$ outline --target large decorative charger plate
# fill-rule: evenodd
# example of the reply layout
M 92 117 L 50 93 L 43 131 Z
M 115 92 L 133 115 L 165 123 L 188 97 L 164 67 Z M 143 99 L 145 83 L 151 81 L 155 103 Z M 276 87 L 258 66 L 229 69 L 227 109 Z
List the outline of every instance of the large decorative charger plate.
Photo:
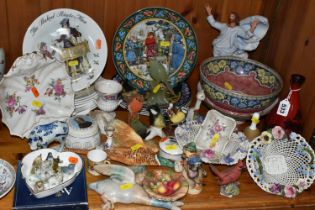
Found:
M 56 9 L 47 12 L 39 16 L 29 27 L 24 37 L 23 44 L 23 53 L 29 53 L 35 51 L 40 51 L 48 57 L 53 58 L 53 57 L 60 61 L 65 62 L 69 74 L 72 78 L 73 88 L 76 92 L 89 86 L 101 75 L 107 60 L 107 45 L 105 37 L 101 29 L 95 21 L 84 13 L 71 9 Z
M 276 127 L 271 130 L 265 131 L 258 137 L 252 141 L 247 156 L 246 164 L 250 175 L 260 188 L 267 192 L 278 195 L 281 195 L 290 198 L 294 198 L 297 194 L 310 187 L 315 178 L 315 169 L 314 152 L 313 150 L 301 135 L 292 132 L 289 137 L 285 136 L 283 131 L 280 127 Z
M 1 198 L 7 194 L 12 188 L 14 185 L 16 178 L 15 170 L 11 164 L 4 160 L 0 159 L 0 198 Z
M 33 128 L 38 125 L 50 123 L 56 120 L 64 120 L 71 115 L 74 109 L 74 93 L 71 84 L 71 79 L 67 73 L 63 64 L 51 59 L 45 57 L 39 53 L 31 53 L 18 58 L 14 63 L 12 67 L 4 77 L 0 83 L 0 106 L 2 113 L 2 120 L 8 127 L 11 135 L 16 135 L 20 137 L 27 137 L 31 130 Z
M 148 62 L 152 59 L 157 60 L 163 64 L 169 76 L 169 83 L 174 87 L 179 83 L 185 80 L 193 70 L 197 60 L 197 41 L 196 36 L 191 26 L 186 19 L 176 12 L 165 8 L 145 8 L 134 13 L 122 22 L 115 34 L 112 47 L 114 63 L 118 74 L 132 86 L 141 92 L 150 89 L 150 82 L 152 79 L 147 69 Z
M 178 95 L 178 97 L 174 100 L 170 100 L 174 105 L 174 107 L 187 107 L 190 105 L 191 101 L 191 90 L 188 84 L 189 83 L 184 82 L 179 85 L 181 85 L 180 89 L 176 95 Z M 139 114 L 147 116 L 149 116 L 149 113 L 147 109 L 148 106 L 147 106 L 146 102 L 145 102 L 143 107 L 139 113 Z M 121 77 L 117 74 L 112 79 L 122 83 L 123 81 Z M 120 106 L 125 109 L 129 108 L 126 101 L 122 101 L 122 103 L 120 103 Z M 167 109 L 169 105 L 167 104 L 160 106 L 160 107 L 164 113 Z

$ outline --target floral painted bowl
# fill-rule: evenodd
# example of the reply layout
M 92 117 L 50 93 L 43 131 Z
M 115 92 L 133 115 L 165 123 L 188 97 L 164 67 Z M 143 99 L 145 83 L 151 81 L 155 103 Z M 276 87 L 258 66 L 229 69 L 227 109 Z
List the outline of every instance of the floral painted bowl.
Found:
M 159 200 L 170 201 L 175 201 L 181 198 L 187 194 L 188 190 L 188 183 L 182 173 L 178 173 L 169 168 L 158 168 L 160 169 L 155 169 L 147 171 L 145 175 L 145 177 L 143 181 L 143 186 L 144 190 L 148 193 L 148 195 L 154 198 Z
M 210 100 L 214 105 L 228 112 L 245 113 L 250 113 L 262 111 L 271 105 L 275 101 L 283 86 L 283 82 L 279 74 L 277 73 L 269 67 L 254 60 L 246 59 L 230 56 L 226 56 L 222 57 L 215 57 L 207 59 L 201 64 L 200 71 L 200 81 L 206 95 L 206 98 Z
M 293 132 L 287 137 L 284 131 L 281 127 L 277 126 L 271 130 L 265 131 L 258 137 L 251 142 L 246 161 L 247 168 L 250 175 L 259 187 L 263 190 L 270 193 L 283 196 L 289 198 L 293 198 L 304 190 L 311 186 L 315 178 L 315 168 L 314 151 L 302 136 Z

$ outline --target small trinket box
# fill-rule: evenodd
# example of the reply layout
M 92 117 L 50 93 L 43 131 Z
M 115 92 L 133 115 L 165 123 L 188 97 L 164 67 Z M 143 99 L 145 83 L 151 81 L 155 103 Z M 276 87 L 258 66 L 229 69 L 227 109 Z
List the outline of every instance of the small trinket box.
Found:
M 160 149 L 159 151 L 159 155 L 164 158 L 174 161 L 180 161 L 182 158 L 183 151 L 182 150 L 174 138 L 170 137 L 171 138 L 167 138 L 165 141 L 161 141 L 159 144 Z
M 100 145 L 100 136 L 97 124 L 96 123 L 93 119 L 93 118 L 87 115 L 80 115 L 69 118 L 68 122 L 69 128 L 69 133 L 66 139 L 66 147 L 73 149 L 89 150 L 93 149 L 97 146 Z

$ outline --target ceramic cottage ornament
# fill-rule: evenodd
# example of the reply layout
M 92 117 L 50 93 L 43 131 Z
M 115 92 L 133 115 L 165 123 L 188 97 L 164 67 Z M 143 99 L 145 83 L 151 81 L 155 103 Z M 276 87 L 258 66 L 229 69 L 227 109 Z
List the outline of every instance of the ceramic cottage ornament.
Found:
M 206 5 L 205 8 L 208 16 L 207 20 L 212 27 L 220 31 L 220 35 L 213 42 L 213 56 L 236 56 L 244 58 L 248 57 L 247 51 L 251 51 L 256 49 L 259 45 L 259 41 L 264 37 L 269 27 L 268 21 L 265 17 L 259 16 L 255 16 L 249 17 L 240 21 L 238 14 L 234 12 L 230 14 L 229 18 L 229 22 L 227 24 L 221 23 L 216 21 L 213 16 L 212 9 L 209 5 Z
M 14 63 L 10 70 L 4 77 L 0 84 L 0 104 L 3 117 L 3 122 L 8 126 L 11 135 L 15 135 L 23 138 L 28 137 L 32 129 L 36 126 L 53 122 L 57 120 L 62 121 L 71 115 L 74 109 L 74 93 L 72 89 L 71 80 L 67 73 L 63 64 L 45 57 L 39 53 L 31 53 L 18 58 Z
M 113 209 L 115 203 L 123 203 L 127 204 L 134 203 L 152 206 L 168 209 L 175 210 L 179 210 L 183 203 L 178 201 L 173 202 L 163 201 L 157 199 L 151 198 L 148 195 L 140 185 L 136 183 L 135 179 L 135 175 L 133 171 L 127 167 L 118 165 L 108 165 L 104 164 L 102 165 L 98 165 L 94 167 L 96 171 L 104 175 L 110 176 L 110 178 L 100 181 L 92 183 L 89 186 L 90 188 L 100 194 L 102 199 L 105 203 L 102 209 L 106 210 Z

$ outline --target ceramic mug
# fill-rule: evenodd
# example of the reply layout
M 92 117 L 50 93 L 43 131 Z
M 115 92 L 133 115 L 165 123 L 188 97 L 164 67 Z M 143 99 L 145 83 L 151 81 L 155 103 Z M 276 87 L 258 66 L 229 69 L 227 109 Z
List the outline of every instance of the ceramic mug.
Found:
M 110 164 L 110 161 L 106 160 L 107 156 L 106 152 L 100 149 L 96 149 L 89 151 L 87 155 L 88 161 L 88 172 L 93 175 L 95 176 L 99 176 L 100 174 L 94 170 L 94 166 L 101 164 Z

